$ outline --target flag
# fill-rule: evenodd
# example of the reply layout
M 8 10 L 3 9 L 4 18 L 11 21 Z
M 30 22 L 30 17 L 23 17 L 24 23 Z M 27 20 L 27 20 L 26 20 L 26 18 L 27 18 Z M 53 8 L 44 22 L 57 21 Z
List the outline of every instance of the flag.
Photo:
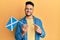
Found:
M 7 23 L 6 26 L 10 31 L 14 31 L 13 30 L 16 26 L 18 22 L 19 21 L 15 18 L 13 17 L 11 17 Z

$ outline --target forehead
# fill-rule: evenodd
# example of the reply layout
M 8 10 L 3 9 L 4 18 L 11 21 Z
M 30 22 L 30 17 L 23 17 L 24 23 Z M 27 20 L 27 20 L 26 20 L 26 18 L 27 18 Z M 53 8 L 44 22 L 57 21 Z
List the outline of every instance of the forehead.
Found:
M 24 7 L 28 8 L 32 8 L 34 7 L 30 4 L 28 4 Z

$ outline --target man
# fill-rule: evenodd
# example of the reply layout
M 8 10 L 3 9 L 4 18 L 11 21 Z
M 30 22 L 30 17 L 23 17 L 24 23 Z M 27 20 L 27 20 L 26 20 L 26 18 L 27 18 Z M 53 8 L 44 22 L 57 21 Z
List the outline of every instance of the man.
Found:
M 18 24 L 17 27 L 18 25 L 15 36 L 16 40 L 40 40 L 40 37 L 44 38 L 45 36 L 45 32 L 43 28 L 41 20 L 32 15 L 32 14 L 34 10 L 34 5 L 31 1 L 27 1 L 25 5 L 25 14 L 26 16 L 20 20 L 19 21 L 20 21 L 25 24 L 20 24 L 22 23 L 18 22 Z

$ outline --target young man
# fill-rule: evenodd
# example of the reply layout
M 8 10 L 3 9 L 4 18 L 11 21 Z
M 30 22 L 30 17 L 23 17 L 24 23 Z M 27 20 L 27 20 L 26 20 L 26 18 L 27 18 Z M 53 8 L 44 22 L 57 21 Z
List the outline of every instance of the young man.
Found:
M 45 36 L 45 32 L 43 28 L 41 20 L 32 15 L 34 10 L 34 5 L 31 1 L 27 1 L 25 5 L 25 14 L 26 16 L 20 20 L 18 20 L 24 23 L 25 24 L 20 24 L 22 23 L 18 22 L 18 25 L 15 36 L 16 40 L 40 40 L 40 37 L 44 38 Z

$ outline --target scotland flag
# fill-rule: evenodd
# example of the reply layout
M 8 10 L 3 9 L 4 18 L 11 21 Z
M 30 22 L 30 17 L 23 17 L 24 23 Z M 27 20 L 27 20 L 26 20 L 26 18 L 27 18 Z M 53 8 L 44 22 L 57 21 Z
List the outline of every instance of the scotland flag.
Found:
M 18 20 L 16 18 L 12 17 L 11 17 L 8 22 L 6 26 L 9 30 L 13 31 L 13 30 L 16 26 L 18 22 Z

